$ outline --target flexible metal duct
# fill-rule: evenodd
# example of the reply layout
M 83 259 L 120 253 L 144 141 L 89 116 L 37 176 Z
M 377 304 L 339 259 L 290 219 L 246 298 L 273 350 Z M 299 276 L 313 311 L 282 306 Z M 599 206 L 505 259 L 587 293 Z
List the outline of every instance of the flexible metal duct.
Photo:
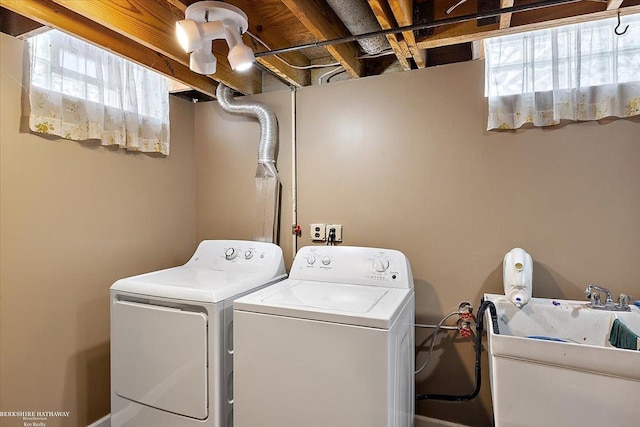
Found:
M 371 9 L 366 0 L 353 0 L 349 1 L 339 0 L 326 0 L 326 1 L 351 33 L 355 35 L 373 32 L 381 30 L 381 28 Z M 376 54 L 390 47 L 388 41 L 384 35 L 380 35 L 357 40 L 364 51 L 369 54 Z
M 256 185 L 254 223 L 254 241 L 277 242 L 280 184 L 278 179 L 275 159 L 277 146 L 278 128 L 276 115 L 263 104 L 257 102 L 237 100 L 233 98 L 233 90 L 221 83 L 216 88 L 216 95 L 218 102 L 222 109 L 231 114 L 258 118 L 261 127 L 258 155 L 258 163 L 256 173 Z
M 258 154 L 258 160 L 259 166 L 262 165 L 265 171 L 260 173 L 266 173 L 270 176 L 277 176 L 275 164 L 275 156 L 277 144 L 278 128 L 276 115 L 264 105 L 258 102 L 244 101 L 237 100 L 233 98 L 233 90 L 221 83 L 217 86 L 216 95 L 219 105 L 227 112 L 233 114 L 254 117 L 258 119 L 261 128 L 260 139 Z

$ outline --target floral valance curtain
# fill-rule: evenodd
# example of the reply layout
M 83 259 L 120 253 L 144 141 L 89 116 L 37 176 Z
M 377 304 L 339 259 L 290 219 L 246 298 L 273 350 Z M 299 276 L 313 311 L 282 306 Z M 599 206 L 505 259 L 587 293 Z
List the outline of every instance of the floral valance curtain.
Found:
M 103 145 L 118 145 L 130 150 L 169 154 L 169 91 L 167 79 L 161 75 L 104 50 L 61 32 L 52 30 L 29 39 L 30 57 L 30 80 L 29 97 L 30 103 L 29 124 L 32 131 L 56 135 L 73 140 L 100 139 Z
M 559 124 L 561 120 L 581 121 L 598 120 L 607 117 L 628 117 L 640 115 L 640 14 L 623 16 L 619 32 L 629 25 L 625 35 L 616 35 L 614 29 L 618 23 L 617 18 L 489 39 L 485 41 L 486 67 L 486 84 L 485 91 L 489 104 L 488 129 L 516 129 L 528 122 L 540 127 Z

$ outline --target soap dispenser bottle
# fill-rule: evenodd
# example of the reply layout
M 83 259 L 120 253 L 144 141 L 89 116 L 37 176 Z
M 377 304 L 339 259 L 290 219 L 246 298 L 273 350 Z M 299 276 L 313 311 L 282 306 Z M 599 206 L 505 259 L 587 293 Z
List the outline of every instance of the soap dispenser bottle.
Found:
M 513 304 L 520 308 L 528 303 L 532 296 L 532 273 L 533 267 L 532 258 L 527 252 L 520 248 L 514 248 L 505 255 L 503 263 L 503 272 L 504 294 Z

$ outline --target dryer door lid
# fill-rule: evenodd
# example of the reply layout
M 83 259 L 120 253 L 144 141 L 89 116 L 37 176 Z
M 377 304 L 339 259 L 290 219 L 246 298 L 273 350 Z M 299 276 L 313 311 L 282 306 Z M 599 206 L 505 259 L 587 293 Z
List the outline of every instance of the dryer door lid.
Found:
M 112 387 L 115 393 L 124 398 L 162 410 L 202 420 L 208 417 L 207 357 L 207 318 L 205 314 L 148 304 L 143 304 L 124 301 L 115 301 L 112 307 L 111 355 L 112 359 Z

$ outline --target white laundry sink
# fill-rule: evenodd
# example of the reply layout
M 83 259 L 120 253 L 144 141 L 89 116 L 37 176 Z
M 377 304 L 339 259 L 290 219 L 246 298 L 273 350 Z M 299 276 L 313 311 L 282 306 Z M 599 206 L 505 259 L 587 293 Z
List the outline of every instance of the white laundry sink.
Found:
M 615 348 L 608 341 L 613 322 L 617 317 L 634 332 L 640 336 L 640 310 L 634 306 L 631 312 L 604 311 L 591 309 L 585 301 L 558 300 L 534 298 L 520 310 L 503 295 L 486 294 L 484 298 L 495 303 L 498 317 L 499 335 L 494 331 L 491 321 L 487 319 L 492 394 L 496 426 L 603 425 L 638 426 L 637 404 L 640 393 L 640 352 Z

